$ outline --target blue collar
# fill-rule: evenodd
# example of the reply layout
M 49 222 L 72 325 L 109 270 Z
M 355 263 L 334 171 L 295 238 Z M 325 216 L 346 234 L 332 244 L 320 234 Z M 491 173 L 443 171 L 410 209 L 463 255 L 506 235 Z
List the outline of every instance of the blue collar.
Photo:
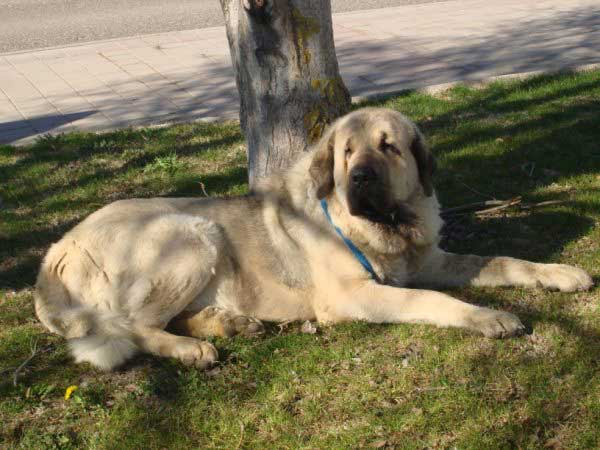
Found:
M 332 225 L 336 232 L 342 239 L 345 244 L 353 255 L 364 268 L 368 272 L 374 280 L 379 281 L 379 278 L 376 273 L 371 264 L 365 255 L 353 243 L 353 242 L 344 235 L 340 228 L 335 225 L 332 220 L 328 210 L 328 205 L 325 199 L 320 200 L 320 204 L 327 219 L 330 224 Z

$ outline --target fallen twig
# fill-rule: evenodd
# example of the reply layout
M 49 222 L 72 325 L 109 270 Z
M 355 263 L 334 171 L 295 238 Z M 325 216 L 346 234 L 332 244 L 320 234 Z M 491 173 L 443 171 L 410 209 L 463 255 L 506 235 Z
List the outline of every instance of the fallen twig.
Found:
M 294 322 L 294 320 L 286 320 L 288 321 L 284 321 L 277 324 L 277 326 L 279 329 L 278 335 L 279 334 L 280 334 L 284 331 L 287 326 Z
M 553 200 L 540 202 L 531 204 L 523 203 L 520 196 L 509 200 L 491 200 L 471 203 L 454 207 L 447 208 L 441 211 L 441 215 L 447 217 L 461 216 L 472 213 L 476 215 L 484 215 L 506 209 L 510 207 L 516 207 L 522 210 L 531 210 L 540 207 L 563 204 L 568 202 L 561 200 Z
M 471 203 L 464 205 L 460 205 L 456 207 L 448 208 L 441 212 L 441 216 L 459 216 L 468 214 L 472 212 L 477 215 L 485 214 L 513 206 L 521 202 L 521 197 L 517 197 L 509 200 L 490 200 L 482 202 Z
M 203 182 L 199 182 L 200 187 L 204 196 L 207 197 L 208 197 L 208 195 L 205 189 L 205 186 Z
M 442 391 L 450 389 L 455 389 L 461 387 L 473 392 L 505 392 L 508 390 L 505 388 L 495 388 L 484 386 L 469 386 L 461 385 L 459 386 L 453 386 L 431 387 L 422 387 L 424 388 L 418 387 L 413 389 L 412 393 L 420 393 L 429 392 Z
M 475 215 L 483 215 L 499 211 L 518 204 L 521 203 L 521 197 L 517 197 L 515 198 L 510 200 L 506 202 L 501 205 L 486 209 L 474 212 Z
M 564 204 L 568 202 L 561 200 L 553 200 L 551 201 L 545 201 L 533 204 L 524 204 L 520 205 L 520 209 L 532 209 L 538 207 L 553 205 Z
M 441 213 L 443 215 L 449 215 L 466 212 L 481 210 L 482 208 L 486 208 L 501 205 L 506 202 L 502 200 L 487 200 L 489 201 L 476 202 L 449 208 L 444 209 Z
M 37 342 L 38 344 L 37 338 L 32 344 L 30 348 L 31 353 L 29 357 L 18 366 L 15 370 L 13 374 L 13 386 L 17 388 L 18 382 L 18 378 L 19 374 L 36 355 L 37 353 Z
M 240 449 L 241 447 L 244 435 L 244 425 L 242 421 L 240 421 L 240 438 L 236 448 L 236 450 Z
M 412 391 L 415 392 L 423 392 L 436 391 L 440 391 L 449 389 L 449 387 L 426 387 L 424 388 L 416 388 Z

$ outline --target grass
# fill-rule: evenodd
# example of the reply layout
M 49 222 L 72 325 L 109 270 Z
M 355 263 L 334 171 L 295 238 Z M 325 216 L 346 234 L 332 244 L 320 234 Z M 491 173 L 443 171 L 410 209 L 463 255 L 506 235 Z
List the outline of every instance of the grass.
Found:
M 356 323 L 321 329 L 316 335 L 302 334 L 294 323 L 281 332 L 274 326 L 262 339 L 215 339 L 224 363 L 206 374 L 170 360 L 141 355 L 117 373 L 106 374 L 71 362 L 63 339 L 45 332 L 33 315 L 31 289 L 40 259 L 50 244 L 75 223 L 104 204 L 127 197 L 229 195 L 247 191 L 243 140 L 236 123 L 215 125 L 199 124 L 101 134 L 75 134 L 43 139 L 26 148 L 0 147 L 0 388 L 0 448 L 224 448 L 463 448 L 599 448 L 600 440 L 600 289 L 570 295 L 518 289 L 455 289 L 452 294 L 469 301 L 515 312 L 534 330 L 530 336 L 503 341 L 486 340 L 465 331 L 414 325 L 376 326 Z M 532 211 L 516 211 L 480 218 L 465 216 L 452 220 L 445 229 L 444 246 L 454 251 L 509 255 L 538 261 L 571 263 L 589 270 L 599 282 L 600 231 L 600 71 L 493 84 L 481 90 L 458 87 L 437 96 L 409 93 L 375 103 L 404 112 L 421 126 L 440 162 L 436 183 L 444 207 L 495 197 L 502 199 L 522 195 L 525 201 L 563 200 L 567 203 Z M 36 342 L 38 353 L 13 384 L 13 373 Z M 79 386 L 68 401 L 63 398 L 66 387 Z

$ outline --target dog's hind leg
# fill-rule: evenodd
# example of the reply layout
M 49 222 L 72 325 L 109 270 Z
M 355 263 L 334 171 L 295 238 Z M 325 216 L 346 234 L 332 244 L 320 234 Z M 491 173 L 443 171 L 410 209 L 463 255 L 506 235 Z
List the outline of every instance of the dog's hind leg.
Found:
M 177 336 L 167 332 L 158 328 L 144 327 L 142 328 L 137 328 L 134 333 L 136 343 L 143 351 L 163 357 L 172 357 L 178 359 L 187 365 L 192 365 L 198 368 L 204 369 L 210 366 L 218 360 L 218 353 L 215 347 L 208 342 L 191 337 Z
M 45 259 L 39 276 L 35 296 L 36 311 L 41 321 L 51 330 L 67 338 L 76 362 L 88 362 L 104 370 L 110 370 L 120 365 L 140 350 L 163 356 L 175 357 L 187 363 L 203 367 L 218 357 L 213 345 L 190 338 L 179 337 L 162 331 L 170 320 L 186 308 L 200 293 L 214 276 L 224 239 L 220 228 L 211 221 L 198 217 L 181 214 L 161 214 L 121 229 L 110 223 L 105 233 L 118 234 L 118 239 L 103 239 L 103 229 L 78 230 L 78 234 L 63 240 L 52 248 Z
M 196 337 L 213 336 L 230 337 L 236 335 L 252 336 L 264 333 L 264 325 L 257 319 L 237 314 L 229 310 L 210 305 L 199 312 L 184 312 L 174 318 L 168 327 L 175 332 L 183 336 L 192 336 Z

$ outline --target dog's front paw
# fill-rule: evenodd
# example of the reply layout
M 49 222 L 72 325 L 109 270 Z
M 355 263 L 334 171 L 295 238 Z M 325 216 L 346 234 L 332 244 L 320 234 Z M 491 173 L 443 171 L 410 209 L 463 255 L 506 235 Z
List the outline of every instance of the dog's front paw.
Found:
M 526 329 L 517 316 L 507 312 L 493 310 L 481 307 L 477 309 L 469 315 L 466 321 L 466 327 L 472 330 L 477 331 L 489 338 L 503 338 L 522 335 Z
M 194 338 L 182 337 L 178 337 L 175 346 L 172 350 L 170 355 L 178 359 L 186 365 L 195 367 L 201 369 L 206 369 L 211 367 L 218 359 L 218 353 L 216 349 L 211 343 Z
M 584 291 L 590 289 L 593 285 L 593 279 L 583 270 L 572 266 L 560 264 L 537 264 L 536 277 L 537 283 L 543 287 L 550 290 L 556 290 L 564 292 Z

